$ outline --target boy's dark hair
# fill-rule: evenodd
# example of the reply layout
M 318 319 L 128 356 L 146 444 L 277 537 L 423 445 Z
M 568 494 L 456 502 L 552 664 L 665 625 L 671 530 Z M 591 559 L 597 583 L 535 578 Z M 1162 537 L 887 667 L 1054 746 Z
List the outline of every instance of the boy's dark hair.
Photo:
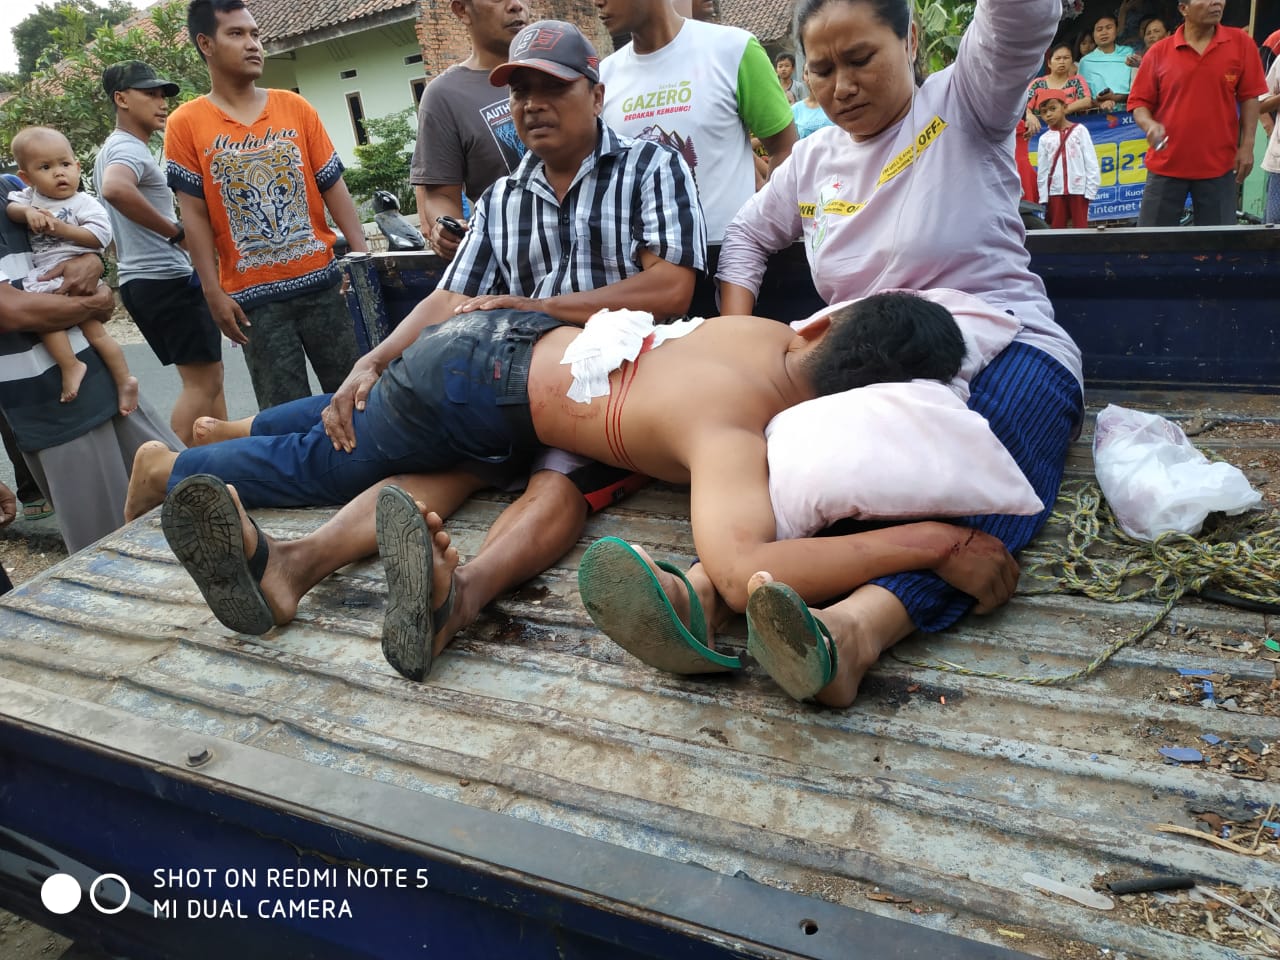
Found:
M 187 30 L 190 39 L 203 60 L 207 60 L 198 43 L 198 36 L 202 34 L 211 38 L 215 36 L 217 27 L 216 14 L 227 13 L 247 8 L 247 4 L 242 0 L 191 0 L 187 12 Z
M 782 52 L 777 55 L 775 59 L 775 65 L 784 61 L 789 62 L 794 67 L 796 62 L 794 55 L 788 52 Z
M 1096 18 L 1093 26 L 1096 27 L 1098 23 L 1104 20 L 1109 20 L 1118 30 L 1118 14 L 1108 13 L 1104 13 Z
M 891 292 L 873 295 L 830 314 L 831 324 L 821 343 L 811 353 L 805 368 L 816 396 L 825 396 L 874 383 L 932 379 L 948 383 L 958 372 L 967 350 L 959 327 L 951 313 L 941 305 L 909 292 Z

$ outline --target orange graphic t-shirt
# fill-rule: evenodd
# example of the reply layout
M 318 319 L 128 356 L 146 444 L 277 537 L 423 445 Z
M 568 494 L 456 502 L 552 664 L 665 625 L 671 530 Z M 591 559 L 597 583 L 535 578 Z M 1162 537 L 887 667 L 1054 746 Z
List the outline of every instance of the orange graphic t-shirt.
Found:
M 204 95 L 181 106 L 169 117 L 164 138 L 169 187 L 206 201 L 219 263 L 219 280 L 224 290 L 244 308 L 287 299 L 304 292 L 331 287 L 341 279 L 332 251 L 336 236 L 326 222 L 322 194 L 342 178 L 343 166 L 314 108 L 303 97 L 288 91 L 270 89 L 265 109 L 250 126 L 229 117 Z

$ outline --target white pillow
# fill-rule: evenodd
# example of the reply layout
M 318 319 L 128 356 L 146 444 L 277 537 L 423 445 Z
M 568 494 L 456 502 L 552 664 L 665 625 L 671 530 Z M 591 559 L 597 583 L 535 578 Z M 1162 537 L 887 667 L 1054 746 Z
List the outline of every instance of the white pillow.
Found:
M 806 537 L 838 520 L 849 517 L 897 519 L 997 514 L 1035 515 L 1044 508 L 1035 491 L 981 415 L 969 409 L 950 387 L 935 381 L 876 384 L 805 402 L 778 414 L 766 429 L 771 496 L 779 540 Z

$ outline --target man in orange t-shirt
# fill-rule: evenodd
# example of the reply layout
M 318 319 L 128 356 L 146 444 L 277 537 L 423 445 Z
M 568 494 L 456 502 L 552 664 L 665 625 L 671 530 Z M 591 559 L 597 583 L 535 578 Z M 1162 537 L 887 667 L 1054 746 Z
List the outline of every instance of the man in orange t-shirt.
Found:
M 241 0 L 192 0 L 188 8 L 188 32 L 210 71 L 211 92 L 180 107 L 169 117 L 166 137 L 167 181 L 178 197 L 187 243 L 213 318 L 229 339 L 242 345 L 260 409 L 310 395 L 305 362 L 309 358 L 324 391 L 339 387 L 357 358 L 353 327 L 339 289 L 341 274 L 332 252 L 335 236 L 324 220 L 326 207 L 354 251 L 366 251 L 362 227 L 342 178 L 343 166 L 313 107 L 293 92 L 256 87 L 265 56 L 256 23 Z

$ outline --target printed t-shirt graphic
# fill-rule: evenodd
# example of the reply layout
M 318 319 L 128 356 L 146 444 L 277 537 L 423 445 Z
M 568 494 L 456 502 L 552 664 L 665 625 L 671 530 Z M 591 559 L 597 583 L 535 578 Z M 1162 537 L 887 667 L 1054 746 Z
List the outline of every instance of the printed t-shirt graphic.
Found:
M 205 200 L 213 229 L 222 287 L 244 307 L 290 298 L 307 290 L 330 288 L 339 278 L 332 252 L 335 234 L 325 221 L 322 193 L 339 181 L 344 168 L 314 109 L 295 93 L 269 89 L 267 107 L 251 125 L 240 124 L 203 96 L 180 107 L 170 116 L 166 130 L 167 178 L 171 188 Z

